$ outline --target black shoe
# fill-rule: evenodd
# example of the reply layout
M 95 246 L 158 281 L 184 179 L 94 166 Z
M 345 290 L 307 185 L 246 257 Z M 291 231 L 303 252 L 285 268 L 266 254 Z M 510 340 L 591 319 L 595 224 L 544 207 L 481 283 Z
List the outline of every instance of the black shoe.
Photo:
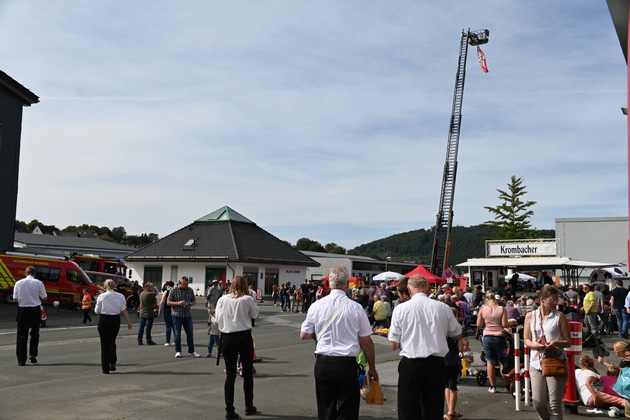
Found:
M 110 374 L 110 372 L 108 371 L 103 370 L 103 374 Z
M 142 341 L 138 341 L 138 345 L 143 345 L 143 342 Z
M 225 419 L 228 420 L 236 420 L 241 418 L 237 413 L 233 412 L 226 412 Z
M 110 371 L 112 372 L 116 371 L 116 366 L 115 364 L 111 364 L 110 367 Z
M 38 361 L 36 357 L 31 357 L 30 359 L 31 363 L 36 364 L 38 363 Z
M 246 408 L 245 413 L 247 416 L 254 415 L 258 412 L 256 407 L 252 405 L 250 408 Z
M 148 345 L 156 345 L 156 343 L 152 341 L 148 341 L 147 344 Z
M 26 363 L 24 362 L 18 362 L 18 365 L 21 366 L 26 366 Z

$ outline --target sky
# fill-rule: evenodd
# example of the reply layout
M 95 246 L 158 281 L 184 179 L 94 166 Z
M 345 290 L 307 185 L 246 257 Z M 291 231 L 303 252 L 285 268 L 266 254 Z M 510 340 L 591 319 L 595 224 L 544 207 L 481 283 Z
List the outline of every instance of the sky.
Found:
M 163 237 L 223 206 L 229 206 L 279 238 L 295 243 L 301 236 L 350 248 L 395 234 L 433 226 L 438 208 L 462 29 L 490 29 L 490 42 L 483 47 L 490 72 L 481 72 L 474 47 L 469 47 L 454 206 L 454 225 L 472 226 L 493 218 L 484 207 L 500 205 L 497 189 L 505 189 L 512 175 L 523 177 L 528 199 L 536 201 L 533 228 L 554 229 L 555 218 L 627 216 L 627 121 L 619 109 L 626 101 L 626 66 L 605 0 L 460 1 L 374 0 L 213 0 L 161 1 L 0 0 L 0 69 L 40 97 L 40 103 L 24 109 L 17 217 L 63 228 L 69 225 L 123 226 L 130 235 L 153 232 Z

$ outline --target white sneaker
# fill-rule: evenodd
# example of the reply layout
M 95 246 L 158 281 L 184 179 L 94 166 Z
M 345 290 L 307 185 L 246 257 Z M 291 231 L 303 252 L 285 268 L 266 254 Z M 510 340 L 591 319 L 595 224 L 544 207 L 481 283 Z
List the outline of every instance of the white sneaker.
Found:
M 201 355 L 200 354 L 196 352 L 191 352 L 193 353 L 188 353 L 188 357 L 192 357 L 199 358 Z
M 181 357 L 181 353 L 180 352 L 176 352 L 175 354 L 175 358 L 179 358 Z
M 164 344 L 165 347 L 167 347 L 171 345 L 171 344 L 167 342 L 167 343 Z
M 488 388 L 488 392 L 490 393 L 494 393 L 492 394 L 496 393 L 496 387 L 491 386 L 491 387 Z

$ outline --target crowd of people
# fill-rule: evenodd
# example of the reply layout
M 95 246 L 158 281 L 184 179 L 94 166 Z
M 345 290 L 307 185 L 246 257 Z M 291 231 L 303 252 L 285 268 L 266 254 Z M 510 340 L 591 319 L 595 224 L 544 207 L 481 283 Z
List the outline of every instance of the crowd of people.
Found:
M 387 335 L 391 349 L 400 352 L 397 407 L 399 419 L 434 419 L 455 420 L 464 416 L 457 412 L 457 387 L 463 359 L 470 364 L 474 359 L 464 332 L 473 329 L 481 336 L 490 393 L 497 393 L 497 379 L 507 377 L 494 369 L 502 364 L 506 348 L 506 331 L 518 326 L 524 331 L 524 344 L 531 349 L 530 373 L 534 407 L 540 419 L 562 419 L 562 402 L 567 376 L 544 376 L 542 359 L 550 352 L 558 354 L 571 345 L 569 320 L 583 322 L 585 331 L 596 336 L 616 331 L 620 338 L 628 338 L 628 316 L 630 309 L 630 295 L 620 280 L 606 298 L 598 286 L 558 287 L 547 284 L 535 292 L 519 295 L 508 281 L 498 292 L 483 293 L 481 287 L 461 289 L 447 284 L 431 289 L 425 277 L 415 275 L 391 285 L 384 284 L 350 288 L 348 269 L 338 266 L 330 269 L 328 294 L 322 286 L 306 281 L 298 287 L 287 283 L 273 289 L 274 306 L 279 302 L 284 312 L 302 311 L 307 315 L 301 326 L 300 338 L 316 340 L 314 372 L 318 419 L 358 419 L 360 396 L 357 381 L 357 356 L 364 360 L 369 381 L 378 381 L 372 335 L 377 328 L 389 328 Z M 239 419 L 234 406 L 234 384 L 237 371 L 244 377 L 245 414 L 255 414 L 253 373 L 254 345 L 251 331 L 259 314 L 255 293 L 243 276 L 236 276 L 225 291 L 218 280 L 213 280 L 205 294 L 208 317 L 208 358 L 214 349 L 225 362 L 225 419 Z M 188 357 L 201 357 L 195 350 L 191 309 L 198 301 L 185 276 L 176 283 L 166 281 L 160 301 L 152 284 L 147 282 L 139 296 L 137 345 L 156 345 L 151 334 L 154 318 L 162 316 L 166 326 L 164 347 L 174 345 L 176 359 L 182 355 L 181 330 L 185 331 Z M 619 340 L 613 348 L 619 363 L 586 354 L 580 358 L 578 370 L 567 373 L 575 376 L 581 402 L 592 407 L 625 407 L 625 400 L 612 389 L 622 367 L 630 367 L 630 344 Z M 41 302 L 47 295 L 32 266 L 26 270 L 27 277 L 15 283 L 14 295 L 19 307 L 16 353 L 20 367 L 29 359 L 37 364 Z M 104 292 L 96 298 L 102 369 L 106 375 L 117 370 L 116 340 L 123 315 L 130 330 L 132 325 L 124 295 L 116 292 L 114 280 L 106 280 Z M 87 292 L 83 299 L 84 324 L 90 321 L 91 296 Z M 595 359 L 606 367 L 607 375 L 601 375 L 595 368 Z M 477 369 L 467 366 L 474 375 Z M 594 385 L 601 381 L 601 390 Z

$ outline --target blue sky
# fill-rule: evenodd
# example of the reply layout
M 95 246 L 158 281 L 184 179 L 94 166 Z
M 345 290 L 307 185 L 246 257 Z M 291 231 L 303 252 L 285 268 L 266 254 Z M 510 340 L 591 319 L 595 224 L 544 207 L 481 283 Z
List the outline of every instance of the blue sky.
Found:
M 490 73 L 481 73 L 473 47 L 469 51 L 453 223 L 469 227 L 491 218 L 483 206 L 499 204 L 496 188 L 504 189 L 511 175 L 523 176 L 529 199 L 537 201 L 532 222 L 536 228 L 554 228 L 555 218 L 627 216 L 627 123 L 619 108 L 626 100 L 626 65 L 604 0 L 594 0 L 441 2 L 353 0 L 199 1 L 4 1 L 0 2 L 1 69 L 40 96 L 40 103 L 24 110 L 21 165 L 17 217 L 28 222 L 34 218 L 57 227 L 85 223 L 111 227 L 124 226 L 130 234 L 154 232 L 164 236 L 219 207 L 230 206 L 276 236 L 294 243 L 302 236 L 351 248 L 389 235 L 433 226 L 438 207 L 461 30 L 489 28 L 491 41 L 484 47 Z

